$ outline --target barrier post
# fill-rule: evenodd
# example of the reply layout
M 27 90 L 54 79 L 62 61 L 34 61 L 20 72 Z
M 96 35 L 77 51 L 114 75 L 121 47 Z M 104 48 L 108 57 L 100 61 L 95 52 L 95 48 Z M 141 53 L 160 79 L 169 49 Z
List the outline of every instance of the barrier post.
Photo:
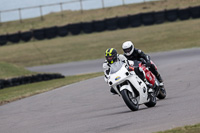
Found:
M 64 3 L 60 3 L 61 15 L 62 19 L 64 17 L 63 13 L 63 9 L 62 4 Z
M 19 11 L 19 15 L 20 23 L 22 23 L 22 17 L 21 12 L 21 8 L 19 8 L 18 11 Z
M 125 5 L 125 1 L 123 0 L 122 0 L 123 6 Z
M 41 21 L 42 20 L 43 22 L 44 18 L 43 17 L 42 6 L 39 6 L 40 10 Z
M 0 26 L 1 24 L 1 10 L 0 12 Z
M 82 0 L 80 0 L 80 2 L 81 14 L 83 11 Z
M 104 4 L 104 0 L 102 0 L 102 8 L 104 9 L 105 8 Z

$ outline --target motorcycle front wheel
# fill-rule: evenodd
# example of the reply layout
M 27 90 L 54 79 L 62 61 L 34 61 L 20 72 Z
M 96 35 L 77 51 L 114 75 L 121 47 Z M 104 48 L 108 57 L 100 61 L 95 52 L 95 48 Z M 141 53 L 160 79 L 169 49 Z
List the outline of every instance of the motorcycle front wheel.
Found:
M 122 90 L 121 93 L 123 99 L 126 104 L 129 108 L 129 109 L 133 111 L 137 111 L 139 108 L 139 106 L 137 98 L 134 96 L 133 95 L 131 92 L 125 89 L 126 90 Z
M 151 93 L 148 95 L 150 100 L 148 101 L 150 102 L 144 104 L 148 107 L 154 107 L 156 104 L 157 103 L 155 94 L 153 93 Z

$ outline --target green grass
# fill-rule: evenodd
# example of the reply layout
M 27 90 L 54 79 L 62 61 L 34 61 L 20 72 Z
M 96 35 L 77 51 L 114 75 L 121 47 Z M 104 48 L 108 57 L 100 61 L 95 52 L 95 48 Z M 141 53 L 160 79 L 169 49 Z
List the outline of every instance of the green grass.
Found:
M 9 78 L 16 77 L 23 75 L 29 75 L 36 74 L 36 72 L 31 72 L 27 70 L 22 67 L 16 66 L 18 65 L 9 64 L 4 62 L 0 62 L 0 79 L 5 79 Z
M 72 23 L 86 22 L 96 20 L 102 20 L 102 19 L 114 17 L 119 16 L 125 16 L 131 14 L 135 14 L 143 12 L 158 11 L 167 9 L 180 8 L 185 8 L 191 6 L 195 6 L 200 5 L 199 0 L 160 0 L 162 1 L 153 2 L 149 2 L 137 4 L 133 4 L 122 6 L 112 7 L 103 9 L 91 10 L 87 10 L 82 12 L 78 11 L 64 11 L 63 13 L 64 17 L 62 19 L 61 14 L 62 13 L 53 13 L 44 16 L 44 20 L 43 21 L 39 18 L 35 18 L 31 19 L 23 20 L 23 22 L 17 21 L 2 23 L 0 25 L 0 34 L 13 33 L 20 31 L 28 31 L 32 29 L 36 29 L 44 27 L 49 27 L 57 25 L 64 25 Z
M 116 48 L 120 54 L 122 53 L 121 46 L 124 41 L 130 40 L 134 43 L 136 47 L 141 49 L 147 53 L 151 52 L 164 51 L 178 49 L 182 48 L 199 47 L 200 45 L 200 34 L 199 30 L 200 24 L 200 19 L 191 19 L 186 21 L 179 21 L 157 25 L 150 26 L 146 26 L 135 28 L 129 28 L 121 30 L 121 29 L 113 31 L 107 31 L 98 33 L 86 34 L 81 34 L 76 36 L 72 36 L 60 37 L 50 40 L 36 41 L 29 42 L 12 45 L 6 45 L 0 48 L 0 61 L 8 62 L 9 63 L 14 64 L 25 67 L 29 66 L 33 66 L 49 64 L 61 63 L 68 62 L 84 60 L 88 60 L 104 58 L 104 53 L 107 48 L 112 47 Z
M 158 132 L 156 133 L 199 133 L 200 131 L 200 122 L 199 124 L 191 125 L 182 127 L 178 127 L 170 130 Z

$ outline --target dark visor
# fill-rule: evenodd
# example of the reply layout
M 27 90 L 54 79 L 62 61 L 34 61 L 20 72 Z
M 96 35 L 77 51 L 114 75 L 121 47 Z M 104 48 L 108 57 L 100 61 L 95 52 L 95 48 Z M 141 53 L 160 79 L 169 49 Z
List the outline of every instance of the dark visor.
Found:
M 109 60 L 109 61 L 113 60 L 113 56 L 107 56 L 107 60 Z
M 124 49 L 125 54 L 126 53 L 128 53 L 133 49 L 131 48 L 127 48 L 129 49 Z
M 130 48 L 124 49 L 123 49 L 125 53 L 129 53 L 132 49 L 132 45 Z

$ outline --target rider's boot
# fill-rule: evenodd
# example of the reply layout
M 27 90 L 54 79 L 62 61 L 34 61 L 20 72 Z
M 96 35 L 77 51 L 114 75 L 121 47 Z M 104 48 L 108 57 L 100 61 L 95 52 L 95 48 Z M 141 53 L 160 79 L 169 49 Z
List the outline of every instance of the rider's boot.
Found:
M 161 76 L 158 71 L 154 64 L 152 64 L 150 68 L 151 71 L 156 77 L 160 83 L 159 86 L 163 87 L 161 86 L 165 85 L 163 84 L 163 80 L 162 80 Z
M 162 86 L 160 87 L 164 86 L 164 85 L 161 75 L 159 73 L 156 75 L 156 77 L 160 83 L 159 86 Z
M 157 70 L 155 68 L 153 72 L 152 70 L 153 73 L 156 77 L 160 83 L 160 84 L 158 85 L 162 87 L 164 84 L 163 85 L 163 80 L 161 76 Z M 152 68 L 154 68 L 153 66 Z

